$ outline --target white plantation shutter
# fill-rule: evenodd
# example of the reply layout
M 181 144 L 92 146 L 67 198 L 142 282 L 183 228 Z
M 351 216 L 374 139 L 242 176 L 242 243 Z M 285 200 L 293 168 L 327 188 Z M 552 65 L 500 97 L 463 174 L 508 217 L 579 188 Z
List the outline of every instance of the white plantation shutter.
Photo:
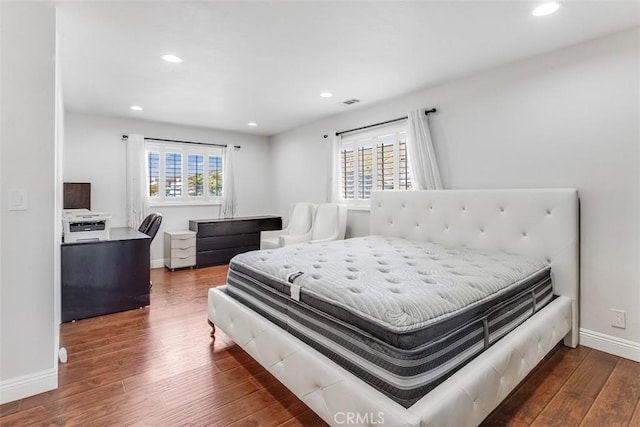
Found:
M 368 201 L 373 190 L 404 190 L 411 189 L 412 182 L 407 162 L 406 133 L 403 125 L 394 124 L 390 126 L 379 127 L 375 129 L 343 136 L 339 153 L 339 168 L 335 174 L 339 177 L 337 185 L 340 201 L 356 204 Z
M 162 142 L 147 142 L 145 160 L 145 194 L 148 200 L 154 205 L 169 204 L 197 204 L 208 203 L 219 204 L 222 199 L 223 181 L 224 147 L 210 146 L 196 146 L 182 143 Z

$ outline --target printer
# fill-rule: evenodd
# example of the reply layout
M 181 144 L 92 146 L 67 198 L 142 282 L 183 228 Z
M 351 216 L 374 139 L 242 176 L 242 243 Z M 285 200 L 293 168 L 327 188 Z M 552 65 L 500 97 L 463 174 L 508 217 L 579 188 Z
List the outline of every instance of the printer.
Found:
M 110 213 L 98 212 L 92 212 L 86 209 L 68 209 L 63 211 L 62 215 L 64 243 L 88 241 L 105 240 L 109 238 L 110 221 L 111 217 Z

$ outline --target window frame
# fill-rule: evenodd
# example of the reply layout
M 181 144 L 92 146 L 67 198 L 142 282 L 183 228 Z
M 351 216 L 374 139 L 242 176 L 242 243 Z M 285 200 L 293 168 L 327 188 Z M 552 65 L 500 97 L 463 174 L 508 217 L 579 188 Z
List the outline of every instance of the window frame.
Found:
M 209 182 L 209 157 L 221 157 L 220 175 L 223 175 L 224 161 L 224 147 L 214 146 L 191 145 L 182 143 L 170 143 L 146 142 L 145 147 L 145 157 L 146 195 L 150 206 L 173 206 L 196 205 L 220 205 L 222 201 L 222 191 L 224 191 L 224 181 L 219 195 L 210 195 Z M 166 153 L 179 153 L 181 157 L 181 197 L 170 197 L 165 194 L 166 184 Z M 199 196 L 195 195 L 189 195 L 189 186 L 188 182 L 189 172 L 189 156 L 203 156 L 203 194 Z M 158 153 L 159 157 L 158 174 L 158 196 L 150 196 L 150 172 L 149 157 L 150 153 Z
M 370 192 L 368 192 L 369 197 L 361 198 L 360 182 L 362 178 L 359 174 L 360 166 L 359 157 L 360 149 L 371 147 L 371 164 L 373 165 L 371 178 L 371 191 L 383 191 L 396 190 L 407 191 L 411 190 L 412 178 L 408 160 L 408 154 L 406 150 L 406 122 L 378 127 L 372 129 L 343 136 L 340 143 L 338 159 L 339 165 L 337 169 L 339 174 L 337 181 L 339 202 L 355 209 L 367 209 L 370 205 Z M 379 188 L 378 183 L 382 171 L 379 159 L 379 146 L 389 142 L 393 142 L 393 188 Z M 353 156 L 353 190 L 354 198 L 348 199 L 344 197 L 344 179 L 346 175 L 344 171 L 343 154 L 345 150 L 352 150 Z M 401 141 L 405 144 L 405 167 L 407 172 L 408 188 L 400 188 L 404 181 L 401 176 Z

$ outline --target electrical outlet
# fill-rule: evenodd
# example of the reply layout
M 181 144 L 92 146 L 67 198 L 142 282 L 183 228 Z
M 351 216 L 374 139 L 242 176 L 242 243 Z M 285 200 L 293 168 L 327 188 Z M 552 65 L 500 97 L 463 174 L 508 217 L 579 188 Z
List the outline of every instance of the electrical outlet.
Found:
M 626 326 L 625 311 L 621 310 L 613 309 L 611 309 L 611 326 L 624 329 L 626 328 Z

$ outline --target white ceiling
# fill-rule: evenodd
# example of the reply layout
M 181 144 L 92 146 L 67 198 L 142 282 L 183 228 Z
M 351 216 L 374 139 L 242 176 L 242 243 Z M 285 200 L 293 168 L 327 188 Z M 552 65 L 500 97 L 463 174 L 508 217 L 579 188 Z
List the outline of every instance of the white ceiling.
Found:
M 537 2 L 513 1 L 410 1 L 319 1 L 151 2 L 67 1 L 59 3 L 59 41 L 65 105 L 68 110 L 129 117 L 269 135 L 330 115 L 366 106 L 397 95 L 640 25 L 640 3 L 636 1 L 565 1 L 557 14 L 536 18 L 530 14 Z M 164 53 L 175 53 L 184 59 L 182 64 L 169 64 L 159 58 Z M 363 101 L 348 108 L 337 103 L 354 97 Z M 145 108 L 140 113 L 128 109 L 134 103 Z M 318 95 L 327 90 L 335 95 L 327 100 Z M 250 120 L 259 124 L 254 129 L 247 126 Z

